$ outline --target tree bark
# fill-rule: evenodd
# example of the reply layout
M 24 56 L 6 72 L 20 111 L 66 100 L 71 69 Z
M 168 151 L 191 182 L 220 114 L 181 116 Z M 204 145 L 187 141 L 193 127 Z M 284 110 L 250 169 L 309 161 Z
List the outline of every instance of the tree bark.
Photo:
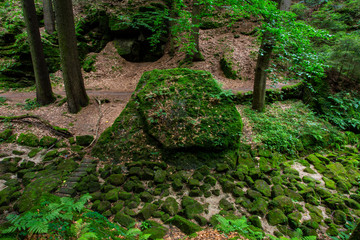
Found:
M 45 30 L 50 34 L 52 34 L 55 30 L 55 15 L 53 9 L 52 0 L 43 0 L 43 6 L 44 20 Z
M 193 26 L 191 32 L 191 37 L 194 42 L 194 47 L 191 52 L 192 53 L 188 53 L 187 58 L 192 60 L 193 61 L 203 61 L 204 59 L 200 51 L 199 40 L 200 30 L 199 26 L 200 22 L 200 4 L 198 0 L 193 0 L 192 7 L 192 24 Z
M 35 76 L 36 86 L 36 98 L 37 102 L 41 105 L 46 105 L 52 103 L 55 99 L 52 90 L 47 66 L 43 50 L 39 28 L 38 20 L 36 15 L 36 11 L 34 3 L 34 0 L 22 0 L 23 12 L 28 35 L 28 40 L 30 48 L 31 55 L 34 72 Z
M 274 47 L 274 43 L 270 40 L 268 35 L 264 35 L 260 49 L 259 55 L 258 56 L 257 63 L 255 71 L 255 79 L 254 84 L 253 97 L 252 108 L 260 112 L 264 111 L 265 103 L 266 87 L 267 69 L 268 69 L 271 57 L 272 51 Z
M 68 109 L 70 113 L 76 113 L 80 111 L 81 107 L 87 106 L 89 101 L 85 88 L 81 70 L 77 47 L 75 32 L 74 19 L 72 5 L 72 0 L 54 0 L 54 6 L 56 18 L 56 23 L 58 34 L 59 45 L 60 49 L 61 63 L 66 94 L 67 97 Z
M 264 111 L 265 105 L 266 85 L 267 71 L 269 67 L 271 56 L 275 43 L 274 36 L 268 32 L 265 32 L 262 41 L 258 56 L 257 63 L 255 71 L 255 79 L 254 83 L 253 96 L 252 109 L 256 110 L 260 112 Z M 279 10 L 283 10 L 290 9 L 291 4 L 291 0 L 277 0 Z

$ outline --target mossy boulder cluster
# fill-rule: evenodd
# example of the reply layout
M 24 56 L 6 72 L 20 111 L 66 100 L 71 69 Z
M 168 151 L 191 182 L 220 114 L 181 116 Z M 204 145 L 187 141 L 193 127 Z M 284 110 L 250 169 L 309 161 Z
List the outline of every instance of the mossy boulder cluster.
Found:
M 207 162 L 212 158 L 214 162 L 223 161 L 229 161 L 236 165 L 237 153 L 242 126 L 240 115 L 223 90 L 209 72 L 184 69 L 171 69 L 169 70 L 154 70 L 146 73 L 142 76 L 132 97 L 124 110 L 111 127 L 104 132 L 93 150 L 93 154 L 101 159 L 111 159 L 118 162 L 130 159 L 156 160 L 160 159 L 168 162 L 191 166 L 199 162 Z
M 191 170 L 184 166 L 168 164 L 164 161 L 136 160 L 116 164 L 97 161 L 100 165 L 92 164 L 90 168 L 82 169 L 82 174 L 78 176 L 69 173 L 77 173 L 84 153 L 78 144 L 86 145 L 78 137 L 65 142 L 46 137 L 35 140 L 33 135 L 24 134 L 17 138 L 10 134 L 10 138 L 14 143 L 23 144 L 20 149 L 10 150 L 0 157 L 1 180 L 5 180 L 6 188 L 0 191 L 0 214 L 6 214 L 12 211 L 24 212 L 31 209 L 42 201 L 51 198 L 50 193 L 58 192 L 59 188 L 74 178 L 78 179 L 73 188 L 72 196 L 91 193 L 92 197 L 91 209 L 115 221 L 124 227 L 128 227 L 140 220 L 150 226 L 145 232 L 151 235 L 150 239 L 162 238 L 167 231 L 165 224 L 173 224 L 187 234 L 192 234 L 207 225 L 216 226 L 218 223 L 214 215 L 219 214 L 231 220 L 246 215 L 253 231 L 262 231 L 265 223 L 276 227 L 275 236 L 287 235 L 292 237 L 300 228 L 305 236 L 316 235 L 326 229 L 327 235 L 336 236 L 348 222 L 354 222 L 360 215 L 360 196 L 358 192 L 360 174 L 358 170 L 360 155 L 357 149 L 348 147 L 333 153 L 323 154 L 315 153 L 302 158 L 289 158 L 281 154 L 264 149 L 252 149 L 247 145 L 239 145 L 237 164 L 230 162 L 219 162 L 212 166 L 203 165 Z M 30 143 L 36 142 L 38 146 L 30 147 L 25 139 L 29 139 Z M 76 152 L 71 158 L 65 147 Z M 90 136 L 83 136 L 87 143 L 91 141 Z M 32 160 L 42 158 L 42 163 L 36 163 Z M 52 144 L 53 148 L 40 147 Z

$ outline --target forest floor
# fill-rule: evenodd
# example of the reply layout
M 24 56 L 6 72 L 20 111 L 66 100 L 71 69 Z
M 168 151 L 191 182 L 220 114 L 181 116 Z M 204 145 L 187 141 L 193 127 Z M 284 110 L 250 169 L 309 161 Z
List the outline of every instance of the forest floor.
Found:
M 109 42 L 105 48 L 99 53 L 93 53 L 89 55 L 96 55 L 95 71 L 89 73 L 83 72 L 85 84 L 90 101 L 89 105 L 81 110 L 78 114 L 68 114 L 66 104 L 59 104 L 65 95 L 61 71 L 56 72 L 52 77 L 53 89 L 58 98 L 55 104 L 39 108 L 31 102 L 26 102 L 27 99 L 34 99 L 36 95 L 34 87 L 27 89 L 9 91 L 0 93 L 0 97 L 6 98 L 6 104 L 0 104 L 0 116 L 13 116 L 27 114 L 31 114 L 39 116 L 53 125 L 66 128 L 75 135 L 92 135 L 97 136 L 114 122 L 126 105 L 143 72 L 155 69 L 166 69 L 178 67 L 180 62 L 184 57 L 184 53 L 179 53 L 172 57 L 166 52 L 164 56 L 155 62 L 147 62 L 139 63 L 129 62 L 119 56 L 112 42 Z M 254 71 L 256 64 L 257 44 L 254 37 L 241 34 L 250 32 L 257 24 L 249 21 L 234 26 L 235 31 L 231 31 L 226 27 L 201 31 L 200 40 L 201 51 L 205 60 L 186 67 L 193 69 L 205 70 L 211 72 L 215 78 L 222 84 L 224 89 L 231 89 L 234 93 L 252 91 L 254 81 Z M 241 79 L 233 80 L 225 77 L 220 67 L 220 58 L 226 51 L 233 51 L 234 68 L 241 71 Z M 15 132 L 31 131 L 40 136 L 49 134 L 41 129 L 14 123 Z M 275 85 L 268 81 L 267 88 L 280 88 L 285 85 L 280 83 Z M 4 124 L 0 124 L 0 131 L 5 128 Z
M 90 73 L 82 72 L 90 102 L 89 106 L 85 107 L 77 114 L 68 114 L 66 104 L 60 104 L 65 96 L 64 87 L 62 81 L 61 71 L 56 72 L 52 77 L 53 88 L 58 100 L 53 104 L 37 108 L 33 101 L 28 100 L 37 97 L 34 88 L 22 90 L 2 92 L 0 97 L 7 99 L 5 103 L 0 104 L 0 116 L 15 116 L 27 114 L 37 115 L 51 124 L 59 127 L 68 129 L 73 135 L 92 135 L 97 138 L 105 129 L 111 125 L 125 107 L 143 72 L 155 69 L 165 69 L 178 67 L 180 61 L 184 58 L 184 54 L 179 53 L 172 57 L 167 53 L 156 62 L 135 63 L 127 61 L 118 55 L 112 42 L 109 42 L 105 48 L 99 53 L 90 53 L 96 56 L 95 71 Z M 254 71 L 256 63 L 256 57 L 258 46 L 254 37 L 240 34 L 243 32 L 251 32 L 255 25 L 249 21 L 236 27 L 236 32 L 231 32 L 227 27 L 201 31 L 200 45 L 205 61 L 196 62 L 191 66 L 185 66 L 189 68 L 209 71 L 222 84 L 224 89 L 228 89 L 236 93 L 240 91 L 244 92 L 252 90 L 254 81 Z M 40 137 L 52 135 L 48 130 L 31 121 L 25 124 L 19 122 L 5 123 L 0 124 L 0 131 L 5 130 L 10 123 L 15 133 L 31 132 Z M 235 68 L 241 71 L 241 80 L 227 79 L 221 71 L 219 60 L 225 51 L 232 51 Z M 212 229 L 208 229 L 199 233 L 195 239 L 227 239 L 235 236 L 225 236 Z M 183 239 L 187 236 L 175 229 L 169 232 L 165 239 Z M 273 85 L 268 81 L 268 88 L 281 88 L 284 84 Z

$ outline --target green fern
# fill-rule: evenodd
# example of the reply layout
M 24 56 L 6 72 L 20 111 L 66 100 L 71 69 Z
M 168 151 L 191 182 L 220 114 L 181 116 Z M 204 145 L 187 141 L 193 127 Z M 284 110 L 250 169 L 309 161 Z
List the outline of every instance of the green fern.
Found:
M 263 233 L 259 232 L 256 232 L 250 229 L 248 223 L 247 225 L 247 220 L 245 216 L 242 217 L 238 219 L 233 220 L 229 220 L 219 215 L 216 215 L 216 218 L 219 223 L 216 227 L 218 230 L 223 232 L 227 234 L 231 232 L 236 232 L 243 236 L 245 236 L 252 239 L 263 239 Z
M 40 208 L 37 212 L 26 212 L 21 215 L 17 215 L 11 214 L 7 216 L 7 220 L 13 225 L 3 231 L 4 234 L 11 233 L 18 231 L 33 234 L 40 234 L 49 233 L 50 231 L 49 224 L 57 221 L 61 224 L 69 224 L 74 218 L 74 214 L 79 214 L 84 208 L 85 203 L 92 197 L 88 194 L 83 196 L 75 203 L 73 199 L 65 197 L 60 199 L 60 203 L 54 203 L 42 204 Z

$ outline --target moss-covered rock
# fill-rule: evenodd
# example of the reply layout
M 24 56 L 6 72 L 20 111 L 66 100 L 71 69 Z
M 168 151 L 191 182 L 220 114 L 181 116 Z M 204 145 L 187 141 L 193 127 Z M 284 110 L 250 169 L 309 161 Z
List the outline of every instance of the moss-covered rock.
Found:
M 150 234 L 150 237 L 148 239 L 152 240 L 161 239 L 165 236 L 167 232 L 167 228 L 156 222 L 155 221 L 147 220 L 146 222 L 150 227 L 144 230 L 143 233 L 144 235 L 149 234 Z
M 37 136 L 32 133 L 21 133 L 18 137 L 17 139 L 17 143 L 21 145 L 33 147 L 35 147 L 39 146 L 39 140 Z
M 269 224 L 273 226 L 277 225 L 278 224 L 286 224 L 288 220 L 284 213 L 279 209 L 276 208 L 272 210 L 266 215 L 266 219 L 267 219 Z
M 222 198 L 219 202 L 219 205 L 220 209 L 225 210 L 223 211 L 227 211 L 234 210 L 235 209 L 232 203 L 229 202 L 226 198 Z
M 167 213 L 171 216 L 173 216 L 177 214 L 179 210 L 179 205 L 176 200 L 176 199 L 172 197 L 168 197 L 164 202 L 162 206 L 162 210 L 166 213 Z
M 118 201 L 119 197 L 118 195 L 119 191 L 119 189 L 113 189 L 111 190 L 105 194 L 105 195 L 104 199 L 111 202 L 115 202 Z
M 220 60 L 220 65 L 221 69 L 226 77 L 232 79 L 236 79 L 241 78 L 236 70 L 234 70 L 234 65 L 231 54 L 233 52 L 229 51 L 225 53 Z
M 15 208 L 20 212 L 28 211 L 34 206 L 39 203 L 42 195 L 47 193 L 51 193 L 61 186 L 62 181 L 61 180 L 62 172 L 58 172 L 49 170 L 45 170 L 37 175 L 38 176 L 36 179 L 26 186 L 22 195 L 15 204 L 16 206 Z
M 301 223 L 300 221 L 302 217 L 302 216 L 300 212 L 294 212 L 288 215 L 286 216 L 288 216 L 288 220 L 289 226 L 293 228 L 294 229 L 298 228 L 299 227 Z
M 144 73 L 138 84 L 134 94 L 124 110 L 114 124 L 103 133 L 93 150 L 92 154 L 102 159 L 109 158 L 118 161 L 124 159 L 161 159 L 184 166 L 195 166 L 201 163 L 212 165 L 220 160 L 234 163 L 237 158 L 236 149 L 239 144 L 242 123 L 239 113 L 210 74 L 204 71 L 197 71 L 186 69 L 172 69 L 168 70 L 155 70 Z
M 83 135 L 81 136 L 76 136 L 76 143 L 81 146 L 89 146 L 92 142 L 94 139 L 94 137 L 90 135 Z
M 39 146 L 45 147 L 49 147 L 53 145 L 57 142 L 57 139 L 49 136 L 45 136 L 41 138 L 39 144 L 41 145 Z
M 149 219 L 152 215 L 157 209 L 158 208 L 155 204 L 147 203 L 149 204 L 145 204 L 144 206 L 138 214 L 138 218 L 139 217 L 143 220 L 145 220 Z
M 271 205 L 275 207 L 276 208 L 278 208 L 286 213 L 291 213 L 294 209 L 294 204 L 291 199 L 291 198 L 284 196 L 278 196 L 271 201 Z
M 249 212 L 253 214 L 260 215 L 258 216 L 263 216 L 267 213 L 268 209 L 268 204 L 266 200 L 260 197 L 261 198 L 258 198 L 252 203 L 251 208 Z
M 343 210 L 347 208 L 344 202 L 344 201 L 339 198 L 335 196 L 333 196 L 333 197 L 325 199 L 324 202 L 324 204 L 328 206 L 330 209 L 337 210 Z
M 125 181 L 125 176 L 122 174 L 113 174 L 111 175 L 105 180 L 109 183 L 115 186 L 119 186 L 123 184 Z
M 204 210 L 202 205 L 194 199 L 190 197 L 186 196 L 184 197 L 183 198 L 181 204 L 184 210 L 184 215 L 185 213 L 186 218 L 191 219 L 196 215 L 201 214 Z
M 271 189 L 269 185 L 263 180 L 256 180 L 254 185 L 255 189 L 261 193 L 266 197 L 270 197 L 271 195 Z
M 118 222 L 121 225 L 128 228 L 128 227 L 132 226 L 135 222 L 135 220 L 131 217 L 130 216 L 125 214 L 121 212 L 118 212 L 115 216 L 114 221 Z
M 202 228 L 196 224 L 178 215 L 175 215 L 175 216 L 167 221 L 167 223 L 171 223 L 173 225 L 177 227 L 184 233 L 188 235 L 189 235 L 202 230 Z
M 13 132 L 12 129 L 5 129 L 4 131 L 0 132 L 0 143 L 3 142 L 7 141 L 11 137 Z
M 346 223 L 346 215 L 343 211 L 339 210 L 335 210 L 332 215 L 333 217 L 334 223 L 338 225 L 342 225 Z

